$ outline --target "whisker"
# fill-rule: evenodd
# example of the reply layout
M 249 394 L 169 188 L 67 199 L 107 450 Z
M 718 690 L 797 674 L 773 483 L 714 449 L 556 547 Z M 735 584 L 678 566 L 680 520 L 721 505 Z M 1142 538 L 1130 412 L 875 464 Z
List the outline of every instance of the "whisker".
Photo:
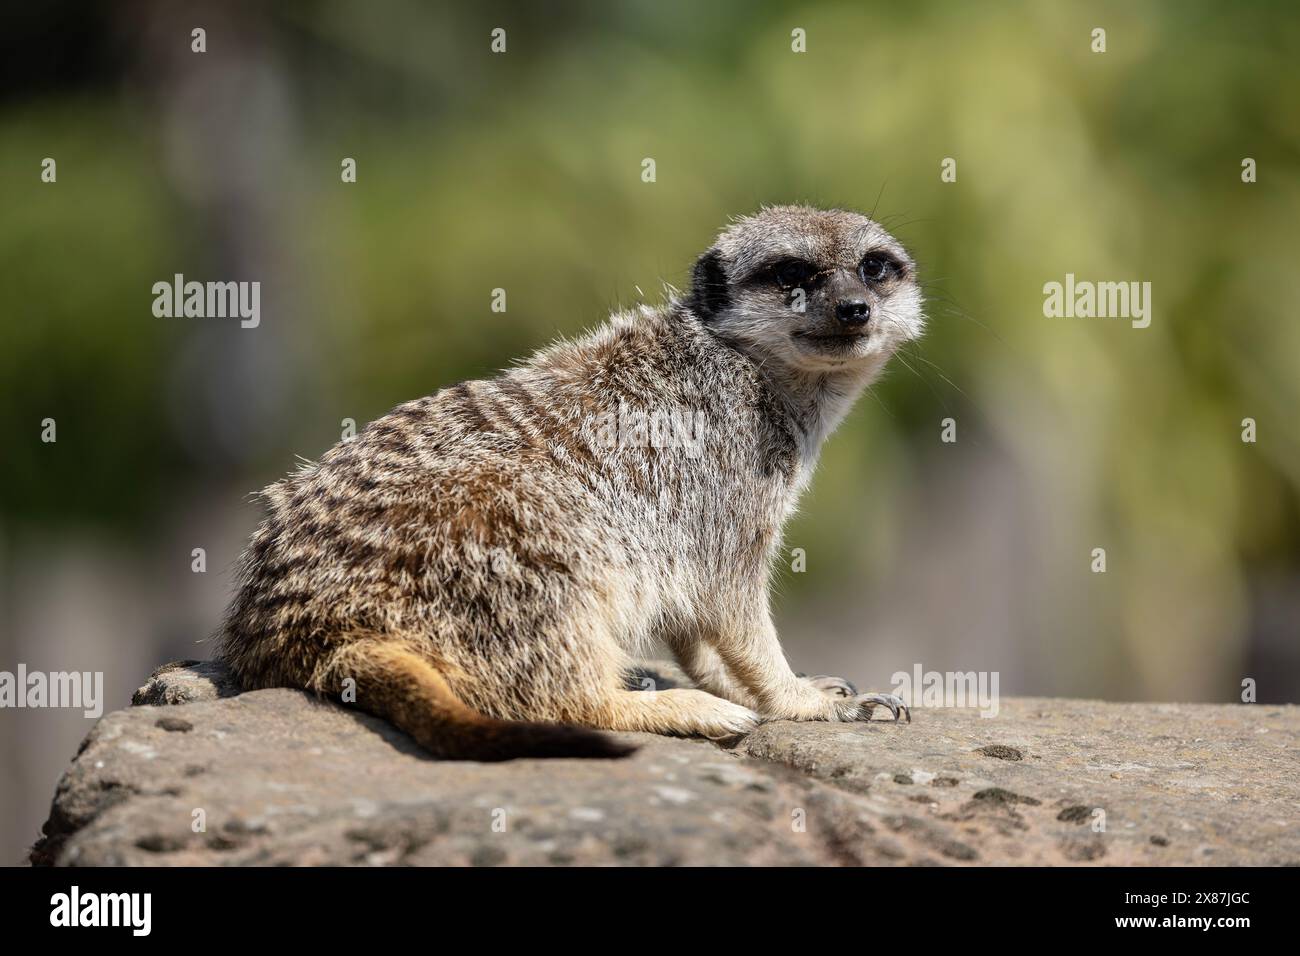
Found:
M 907 362 L 900 350 L 894 354 L 900 363 L 923 382 L 942 406 L 945 412 L 950 411 L 947 401 L 938 391 L 930 381 L 922 375 L 917 369 Z
M 872 386 L 868 385 L 865 390 L 877 403 L 891 420 L 896 422 L 897 418 L 892 411 L 888 408 Z
M 886 187 L 888 180 L 883 180 L 878 195 L 870 213 L 867 218 L 874 220 L 876 212 Z

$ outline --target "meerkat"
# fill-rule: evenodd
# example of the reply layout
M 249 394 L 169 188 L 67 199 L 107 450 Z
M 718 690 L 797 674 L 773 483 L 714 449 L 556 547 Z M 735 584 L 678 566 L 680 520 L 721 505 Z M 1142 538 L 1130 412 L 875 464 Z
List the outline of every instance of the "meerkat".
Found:
M 492 380 L 464 382 L 399 406 L 263 493 L 268 512 L 241 559 L 235 595 L 223 623 L 219 653 L 245 688 L 301 687 L 389 720 L 434 756 L 453 759 L 620 756 L 633 749 L 600 730 L 725 737 L 745 734 L 761 720 L 867 721 L 877 705 L 911 716 L 893 694 L 859 694 L 847 680 L 796 676 L 783 653 L 769 610 L 769 573 L 782 548 L 782 527 L 813 473 L 820 446 L 895 351 L 924 331 L 923 301 L 911 257 L 878 223 L 851 211 L 780 205 L 732 222 L 695 264 L 688 294 L 671 293 L 665 305 L 617 313 L 593 333 L 551 345 Z M 625 682 L 637 655 L 657 640 L 670 649 L 697 687 L 638 692 Z

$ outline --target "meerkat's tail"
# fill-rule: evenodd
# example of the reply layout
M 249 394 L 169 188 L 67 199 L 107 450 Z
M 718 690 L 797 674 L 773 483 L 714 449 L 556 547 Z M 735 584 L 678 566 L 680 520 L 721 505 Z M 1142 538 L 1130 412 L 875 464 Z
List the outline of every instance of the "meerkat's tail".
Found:
M 349 643 L 337 650 L 313 689 L 336 699 L 347 677 L 355 679 L 355 707 L 387 720 L 411 736 L 424 749 L 437 758 L 499 761 L 520 758 L 620 758 L 638 749 L 597 731 L 570 725 L 501 720 L 478 713 L 457 698 L 441 672 L 425 658 L 397 642 L 363 638 Z

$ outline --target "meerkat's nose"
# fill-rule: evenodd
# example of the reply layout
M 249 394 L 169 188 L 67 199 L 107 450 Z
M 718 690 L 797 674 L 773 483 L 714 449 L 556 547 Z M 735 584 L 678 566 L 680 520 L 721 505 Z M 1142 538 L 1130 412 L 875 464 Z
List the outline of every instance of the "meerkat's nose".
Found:
M 840 322 L 850 326 L 862 325 L 867 322 L 870 316 L 870 307 L 865 300 L 859 298 L 843 300 L 836 305 L 836 315 Z

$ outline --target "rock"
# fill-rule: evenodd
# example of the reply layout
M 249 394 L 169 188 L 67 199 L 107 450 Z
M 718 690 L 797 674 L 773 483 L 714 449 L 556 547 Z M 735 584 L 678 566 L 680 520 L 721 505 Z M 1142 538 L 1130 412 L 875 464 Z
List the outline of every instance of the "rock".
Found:
M 769 723 L 727 748 L 708 741 L 627 734 L 642 750 L 622 761 L 522 760 L 499 764 L 435 761 L 381 720 L 285 688 L 241 693 L 219 663 L 182 662 L 159 669 L 133 698 L 136 706 L 101 719 L 60 781 L 43 837 L 31 853 L 36 864 L 107 865 L 309 864 L 722 864 L 1300 864 L 1300 775 L 1296 774 L 1300 707 L 1126 704 L 1044 699 L 1002 699 L 998 718 L 983 720 L 975 710 L 914 708 L 912 725 L 881 721 L 850 725 Z M 674 667 L 652 663 L 630 679 L 629 686 L 661 689 L 689 684 Z

